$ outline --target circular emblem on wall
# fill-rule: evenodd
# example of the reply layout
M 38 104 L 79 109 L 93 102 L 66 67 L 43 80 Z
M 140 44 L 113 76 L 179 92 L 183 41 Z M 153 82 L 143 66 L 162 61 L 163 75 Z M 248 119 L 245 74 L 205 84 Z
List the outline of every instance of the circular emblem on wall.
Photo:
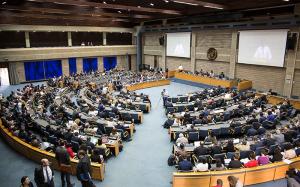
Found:
M 215 60 L 217 57 L 217 50 L 214 48 L 209 48 L 207 52 L 207 58 L 210 60 Z

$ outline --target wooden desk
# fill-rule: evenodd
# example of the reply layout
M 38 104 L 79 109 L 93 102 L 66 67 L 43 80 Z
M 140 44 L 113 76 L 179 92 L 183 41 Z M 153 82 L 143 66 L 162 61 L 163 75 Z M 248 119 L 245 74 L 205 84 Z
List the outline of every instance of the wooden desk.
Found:
M 24 142 L 17 137 L 13 136 L 12 133 L 7 130 L 2 124 L 1 118 L 0 120 L 0 133 L 1 135 L 8 144 L 15 150 L 24 156 L 38 163 L 40 163 L 41 159 L 46 158 L 51 162 L 54 169 L 56 170 L 60 170 L 54 153 L 51 153 L 32 146 L 31 145 Z M 98 180 L 104 180 L 104 175 L 105 165 L 103 164 L 93 163 L 91 164 L 92 174 L 92 178 Z M 76 175 L 76 168 L 79 160 L 71 159 L 71 173 L 72 175 Z
M 287 170 L 291 167 L 296 168 L 300 168 L 300 156 L 291 160 L 292 161 L 291 165 L 284 162 L 278 162 L 261 166 L 250 168 L 244 168 L 240 169 L 219 171 L 201 172 L 173 172 L 173 187 L 180 187 L 184 186 L 193 187 L 200 187 L 198 186 L 209 187 L 217 184 L 216 183 L 217 179 L 223 179 L 223 187 L 229 187 L 227 179 L 228 176 L 232 175 L 239 178 L 240 182 L 245 186 L 250 185 L 262 183 L 285 178 L 285 174 Z
M 237 89 L 238 91 L 250 89 L 252 88 L 252 81 L 244 80 L 240 82 L 239 82 L 237 86 Z
M 227 87 L 231 88 L 235 86 L 236 86 L 236 81 L 232 80 L 224 80 L 207 77 L 199 76 L 194 75 L 180 72 L 175 72 L 175 78 L 184 80 L 188 81 L 195 82 L 212 86 L 216 86 Z
M 128 91 L 133 91 L 137 90 L 142 89 L 153 87 L 161 86 L 165 85 L 169 85 L 170 84 L 170 80 L 157 80 L 159 81 L 154 81 L 139 83 L 133 85 L 129 85 L 127 86 L 126 87 Z
M 114 155 L 117 156 L 118 156 L 120 152 L 119 147 L 119 143 L 116 139 L 116 141 L 113 141 L 115 142 L 110 144 L 108 143 L 105 144 L 107 148 L 109 148 Z
M 284 102 L 285 99 L 289 100 L 291 104 L 291 106 L 292 104 L 294 108 L 299 109 L 300 109 L 300 100 L 293 99 L 289 99 L 284 97 L 272 95 L 267 95 L 263 93 L 256 93 L 256 96 L 261 96 L 266 95 L 268 103 L 274 105 L 276 105 L 280 103 Z

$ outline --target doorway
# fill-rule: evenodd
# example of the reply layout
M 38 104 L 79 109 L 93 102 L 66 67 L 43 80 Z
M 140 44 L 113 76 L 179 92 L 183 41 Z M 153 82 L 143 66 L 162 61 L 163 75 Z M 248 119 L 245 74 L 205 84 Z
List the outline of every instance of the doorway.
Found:
M 10 85 L 9 77 L 8 68 L 0 68 L 0 86 L 6 86 Z

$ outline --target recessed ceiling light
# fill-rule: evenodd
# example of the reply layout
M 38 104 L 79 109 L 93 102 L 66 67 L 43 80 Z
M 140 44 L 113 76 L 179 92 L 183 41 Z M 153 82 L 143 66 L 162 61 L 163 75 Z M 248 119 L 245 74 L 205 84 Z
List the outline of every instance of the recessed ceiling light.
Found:
M 154 6 L 154 4 L 152 3 L 150 3 L 150 6 Z
M 122 13 L 119 9 L 118 13 Z
M 165 3 L 169 3 L 169 0 L 164 0 Z
M 141 8 L 141 6 L 136 6 L 139 8 Z
M 3 4 L 1 5 L 4 5 L 8 2 L 5 1 L 1 3 Z
M 103 4 L 107 4 L 106 1 L 103 1 Z
M 288 0 L 284 0 L 282 1 L 289 2 L 289 0 Z

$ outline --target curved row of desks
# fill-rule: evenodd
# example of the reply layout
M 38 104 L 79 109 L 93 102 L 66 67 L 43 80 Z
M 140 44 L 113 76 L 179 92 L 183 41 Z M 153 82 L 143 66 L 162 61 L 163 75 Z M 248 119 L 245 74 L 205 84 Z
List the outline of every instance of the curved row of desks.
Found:
M 15 150 L 21 154 L 34 161 L 38 163 L 40 163 L 41 159 L 46 158 L 51 162 L 54 169 L 56 170 L 60 170 L 59 166 L 54 153 L 48 152 L 32 146 L 30 144 L 26 143 L 17 137 L 15 136 L 3 126 L 1 119 L 0 120 L 0 133 L 4 140 Z M 98 180 L 104 180 L 104 176 L 105 166 L 104 164 L 93 163 L 91 164 L 92 174 L 92 178 Z M 71 159 L 71 174 L 74 175 L 76 174 L 76 168 L 79 160 Z
M 60 170 L 60 168 L 56 159 L 55 158 L 55 154 L 50 152 L 45 151 L 38 148 L 34 147 L 15 136 L 3 126 L 1 119 L 0 120 L 0 133 L 4 140 L 15 150 L 26 157 L 35 162 L 40 163 L 41 159 L 46 158 L 51 162 L 54 169 L 56 170 Z M 170 84 L 170 80 L 157 80 L 159 81 L 154 81 L 142 83 L 137 84 L 128 86 L 127 89 L 131 91 L 141 89 L 159 86 L 166 85 Z M 104 180 L 105 165 L 104 164 L 92 163 L 92 178 L 100 181 Z M 72 175 L 76 175 L 76 168 L 79 160 L 71 159 L 71 173 Z
M 293 107 L 300 110 L 300 100 L 298 99 L 289 99 L 284 97 L 272 95 L 267 95 L 263 93 L 256 93 L 256 96 L 261 96 L 266 95 L 268 103 L 274 105 L 278 105 L 276 104 L 282 103 L 287 99 Z
M 236 86 L 236 81 L 232 80 L 224 80 L 207 77 L 199 76 L 194 75 L 180 72 L 175 72 L 174 76 L 175 78 L 184 80 L 194 82 L 208 85 L 213 86 L 219 86 L 227 88 L 231 88 L 235 86 Z
M 236 83 L 238 82 L 235 80 L 224 80 L 213 78 L 207 77 L 184 73 L 180 72 L 172 71 L 171 75 L 175 75 L 173 77 L 177 78 L 178 79 L 194 82 L 208 85 L 213 86 L 220 86 L 226 88 L 231 88 L 236 86 L 238 91 L 250 89 L 252 88 L 252 81 L 244 80 L 240 82 Z
M 141 89 L 149 88 L 154 87 L 166 85 L 169 85 L 170 84 L 170 80 L 164 79 L 166 80 L 161 80 L 146 82 L 136 84 L 132 85 L 129 85 L 126 87 L 128 91 L 133 91 Z
M 248 168 L 229 170 L 219 171 L 197 172 L 177 172 L 173 173 L 173 187 L 180 187 L 184 186 L 191 187 L 210 187 L 216 185 L 217 178 L 223 180 L 223 187 L 229 187 L 228 180 L 227 182 L 227 177 L 231 175 L 237 177 L 244 186 L 268 182 L 276 180 L 285 178 L 287 170 L 291 167 L 299 169 L 300 167 L 300 157 L 292 159 L 290 164 L 283 162 L 279 162 L 256 167 L 252 168 Z

